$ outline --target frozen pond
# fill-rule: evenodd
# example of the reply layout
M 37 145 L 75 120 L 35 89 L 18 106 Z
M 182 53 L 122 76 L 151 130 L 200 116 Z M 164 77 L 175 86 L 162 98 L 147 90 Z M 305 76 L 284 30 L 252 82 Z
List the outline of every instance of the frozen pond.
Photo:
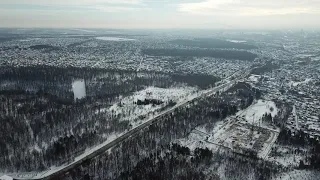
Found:
M 246 43 L 248 41 L 240 40 L 236 40 L 228 39 L 227 41 L 235 43 Z
M 110 41 L 135 41 L 135 39 L 122 38 L 118 37 L 97 37 L 95 38 L 99 40 Z
M 76 102 L 76 99 L 81 99 L 85 97 L 86 97 L 85 81 L 82 79 L 78 80 L 73 81 L 72 85 L 72 89 L 74 94 L 74 99 Z

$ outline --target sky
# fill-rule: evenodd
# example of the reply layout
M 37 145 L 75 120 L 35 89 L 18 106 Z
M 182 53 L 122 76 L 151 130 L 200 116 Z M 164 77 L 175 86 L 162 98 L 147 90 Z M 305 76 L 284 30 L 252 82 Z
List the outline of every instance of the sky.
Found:
M 127 29 L 208 29 L 320 29 L 320 0 L 0 0 L 0 27 L 51 28 L 104 28 Z

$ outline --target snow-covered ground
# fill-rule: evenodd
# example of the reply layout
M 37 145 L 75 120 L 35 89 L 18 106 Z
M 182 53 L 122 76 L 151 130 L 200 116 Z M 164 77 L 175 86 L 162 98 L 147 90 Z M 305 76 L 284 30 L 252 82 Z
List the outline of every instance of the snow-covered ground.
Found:
M 278 110 L 274 102 L 273 101 L 259 100 L 256 103 L 250 106 L 246 109 L 242 111 L 239 111 L 237 114 L 238 117 L 242 117 L 245 122 L 251 124 L 255 124 L 253 125 L 260 126 L 265 128 L 269 128 L 269 127 L 266 123 L 262 122 L 262 118 L 264 114 L 271 114 L 272 118 L 273 118 L 277 115 L 278 111 Z
M 95 38 L 99 40 L 110 41 L 135 41 L 135 39 L 124 38 L 116 37 L 97 37 Z
M 130 120 L 133 128 L 147 121 L 152 117 L 144 119 L 140 121 L 135 121 L 138 117 L 142 115 L 146 115 L 159 109 L 164 106 L 171 100 L 180 103 L 187 100 L 191 99 L 197 96 L 197 88 L 181 86 L 182 87 L 174 87 L 166 89 L 162 88 L 153 87 L 149 87 L 143 90 L 134 93 L 133 95 L 125 97 L 121 99 L 121 103 L 116 103 L 109 108 L 100 110 L 106 112 L 106 111 L 111 112 L 118 114 L 122 114 L 123 120 Z M 65 168 L 67 166 L 73 165 L 85 157 L 103 147 L 111 142 L 126 132 L 124 132 L 117 134 L 111 134 L 105 135 L 109 138 L 105 142 L 89 149 L 86 149 L 84 153 L 76 157 L 72 163 L 56 167 L 52 167 L 48 170 L 40 173 L 36 172 L 25 173 L 21 174 L 8 174 L 14 177 L 21 179 L 35 179 L 39 178 L 44 177 Z M 160 100 L 164 102 L 162 105 L 158 105 L 154 106 L 150 105 L 138 105 L 134 103 L 140 100 L 144 101 L 146 99 L 153 99 Z
M 209 140 L 223 131 L 222 128 L 227 124 L 222 121 L 217 121 L 219 122 L 216 122 L 212 130 L 209 130 L 209 133 L 203 124 L 195 128 L 187 137 L 176 140 L 175 142 L 183 146 L 188 147 L 192 151 L 199 147 L 202 148 L 207 148 L 213 151 L 214 152 L 219 149 L 219 148 L 220 147 L 215 144 L 209 142 L 208 140 Z
M 297 148 L 290 146 L 283 146 L 276 144 L 273 147 L 272 153 L 269 155 L 268 159 L 269 161 L 276 162 L 286 167 L 298 167 L 300 162 L 300 160 L 304 160 L 307 155 L 307 150 L 302 148 Z
M 276 162 L 284 166 L 298 166 L 300 161 L 304 159 L 304 157 L 292 154 L 283 154 L 282 156 L 270 157 L 267 159 L 273 162 Z
M 255 127 L 253 131 L 251 124 L 258 126 L 257 122 L 260 120 L 265 113 L 270 113 L 272 117 L 275 117 L 278 111 L 274 102 L 270 101 L 258 100 L 257 102 L 250 106 L 246 109 L 238 112 L 235 116 L 231 116 L 227 118 L 223 121 L 216 123 L 212 129 L 206 129 L 204 125 L 199 126 L 194 129 L 187 137 L 177 140 L 177 143 L 189 147 L 192 151 L 197 147 L 206 147 L 214 151 L 223 148 L 232 149 L 240 152 L 242 148 L 247 149 L 251 149 L 254 147 L 258 154 L 258 156 L 265 159 L 270 152 L 273 144 L 274 144 L 278 136 L 279 129 L 276 129 L 271 126 L 265 125 L 261 122 L 261 128 Z M 256 120 L 253 124 L 253 116 Z
M 246 43 L 248 41 L 243 40 L 239 40 L 227 39 L 227 41 L 235 43 Z
M 294 104 L 292 112 L 295 120 L 296 129 L 299 130 L 299 125 L 298 118 L 296 110 L 296 106 Z
M 256 83 L 260 81 L 258 80 L 262 77 L 259 75 L 252 75 L 247 79 L 250 81 Z
M 303 81 L 299 82 L 291 81 L 289 84 L 290 88 L 291 86 L 295 87 L 298 86 L 302 84 L 306 84 L 310 82 L 311 81 L 313 80 L 311 78 L 307 78 Z
M 152 115 L 154 111 L 155 111 L 167 105 L 171 101 L 179 103 L 198 92 L 197 88 L 185 86 L 179 87 L 173 87 L 168 89 L 155 87 L 149 87 L 143 90 L 136 92 L 132 95 L 120 99 L 121 103 L 116 103 L 109 108 L 101 109 L 100 112 L 108 112 L 113 113 L 116 115 L 122 115 L 122 121 L 126 120 L 130 121 L 131 125 L 135 127 L 143 122 L 146 118 L 141 120 L 137 117 L 142 116 Z M 136 104 L 138 100 L 144 101 L 146 99 L 151 99 L 158 100 L 164 103 L 160 105 L 151 105 L 153 104 L 145 105 L 138 105 Z M 99 111 L 96 112 L 99 113 Z
M 13 178 L 9 176 L 5 175 L 4 175 L 0 177 L 0 180 L 13 180 Z
M 206 129 L 205 125 L 201 125 L 195 128 L 187 137 L 176 140 L 175 142 L 183 146 L 189 147 L 191 151 L 198 147 L 204 148 L 208 148 L 214 152 L 222 148 L 220 146 L 222 142 L 219 142 L 220 137 L 221 137 L 228 134 L 226 134 L 226 129 L 228 129 L 236 122 L 231 118 L 227 118 L 227 119 L 223 121 L 219 121 L 215 123 L 212 129 Z
M 80 161 L 85 157 L 103 147 L 111 142 L 125 133 L 124 131 L 123 133 L 113 134 L 108 135 L 108 139 L 104 142 L 94 147 L 87 149 L 86 149 L 84 153 L 74 158 L 74 161 L 68 164 L 66 164 L 59 166 L 51 166 L 49 170 L 41 172 L 36 172 L 20 173 L 16 173 L 8 174 L 9 176 L 20 179 L 40 179 L 54 173 L 59 171 L 63 169 L 68 166 L 71 166 L 79 161 Z
M 211 149 L 211 150 L 215 148 L 215 146 L 214 146 L 210 148 L 209 146 L 210 145 L 206 143 L 205 140 L 204 134 L 194 131 L 190 133 L 186 138 L 179 139 L 175 142 L 183 146 L 187 147 L 192 151 L 193 151 L 197 148 L 203 148 L 207 147 Z
M 282 173 L 277 176 L 278 177 L 273 178 L 273 180 L 319 180 L 320 178 L 320 173 L 319 171 L 311 170 L 292 170 L 294 171 Z
M 198 89 L 193 87 L 180 86 L 182 87 L 174 87 L 166 89 L 162 88 L 153 87 L 149 87 L 143 90 L 134 93 L 133 95 L 125 97 L 121 99 L 121 103 L 116 103 L 109 108 L 100 110 L 106 112 L 112 112 L 118 114 L 122 114 L 122 120 L 129 120 L 131 123 L 133 128 L 149 120 L 153 116 L 144 118 L 143 120 L 135 121 L 139 116 L 146 115 L 159 109 L 167 104 L 171 100 L 180 103 L 193 98 L 197 96 Z M 34 172 L 19 174 L 8 174 L 14 177 L 22 179 L 35 179 L 39 178 L 44 177 L 60 170 L 75 163 L 104 146 L 108 144 L 112 141 L 126 132 L 118 134 L 113 134 L 105 135 L 109 138 L 106 141 L 99 145 L 86 150 L 84 153 L 76 157 L 72 163 L 56 167 L 52 167 L 47 171 L 39 173 L 38 172 Z M 154 105 L 156 106 L 148 105 L 138 105 L 134 103 L 140 100 L 144 101 L 146 99 L 153 99 L 160 100 L 164 102 L 162 105 Z
M 72 84 L 72 89 L 74 94 L 74 98 L 75 100 L 84 98 L 86 95 L 85 81 L 83 79 L 81 80 L 75 80 Z
M 171 99 L 176 100 L 177 104 L 171 108 L 158 113 L 152 116 L 146 117 L 143 122 L 141 122 L 138 124 L 146 123 L 168 112 L 169 112 L 175 108 L 187 103 L 187 102 L 204 95 L 214 94 L 218 91 L 224 91 L 238 81 L 234 80 L 229 82 L 228 82 L 219 86 L 208 90 L 200 91 L 196 88 L 192 87 L 175 87 L 167 89 L 151 87 L 147 88 L 144 90 L 135 93 L 134 95 L 126 97 L 121 100 L 121 104 L 120 108 L 124 107 L 126 103 L 127 104 L 131 103 L 131 106 L 134 106 L 134 102 L 129 102 L 125 103 L 127 97 L 127 100 L 137 100 L 141 98 L 150 98 L 158 99 L 164 102 Z M 13 173 L 9 175 L 18 179 L 39 179 L 44 178 L 56 172 L 58 172 L 81 161 L 85 157 L 103 147 L 107 145 L 111 142 L 116 139 L 120 136 L 127 133 L 126 131 L 118 134 L 108 135 L 108 139 L 106 141 L 99 145 L 86 150 L 84 153 L 76 157 L 73 162 L 56 167 L 52 167 L 48 170 L 43 172 L 17 173 Z M 116 104 L 108 109 L 103 109 L 95 113 L 99 113 L 102 111 L 106 112 L 107 111 L 119 111 L 119 109 L 115 109 Z M 211 149 L 216 146 L 211 144 Z M 145 111 L 139 111 L 142 112 L 147 112 Z

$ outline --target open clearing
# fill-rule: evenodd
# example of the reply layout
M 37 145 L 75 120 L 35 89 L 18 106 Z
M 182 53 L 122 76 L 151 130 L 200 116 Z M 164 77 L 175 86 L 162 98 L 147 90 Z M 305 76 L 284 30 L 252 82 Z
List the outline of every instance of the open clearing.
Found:
M 196 147 L 207 147 L 212 150 L 216 150 L 220 149 L 220 147 L 232 150 L 233 151 L 242 154 L 250 155 L 254 154 L 261 158 L 266 159 L 271 150 L 271 148 L 277 139 L 279 133 L 279 129 L 272 126 L 266 123 L 261 120 L 264 114 L 269 114 L 270 113 L 272 117 L 276 116 L 278 110 L 275 105 L 273 101 L 268 101 L 258 100 L 258 101 L 244 110 L 240 111 L 234 116 L 229 117 L 222 122 L 216 123 L 214 128 L 208 131 L 203 125 L 196 128 L 190 133 L 188 137 L 178 140 L 181 145 L 188 146 L 192 150 Z
M 110 41 L 135 41 L 135 39 L 124 38 L 116 37 L 97 37 L 95 38 L 99 40 Z
M 169 104 L 170 100 L 174 102 L 179 103 L 188 98 L 195 95 L 198 90 L 197 88 L 186 86 L 179 86 L 181 87 L 163 88 L 153 87 L 149 87 L 143 90 L 136 92 L 130 96 L 120 98 L 120 103 L 114 103 L 111 107 L 102 109 L 98 113 L 112 113 L 118 116 L 122 116 L 121 121 L 130 121 L 131 126 L 135 127 L 144 122 L 147 118 L 144 117 L 148 116 L 153 115 L 153 113 Z M 158 105 L 157 104 L 137 105 L 137 101 L 146 101 L 144 100 L 149 99 L 160 101 L 163 103 Z M 143 117 L 145 118 L 138 118 Z

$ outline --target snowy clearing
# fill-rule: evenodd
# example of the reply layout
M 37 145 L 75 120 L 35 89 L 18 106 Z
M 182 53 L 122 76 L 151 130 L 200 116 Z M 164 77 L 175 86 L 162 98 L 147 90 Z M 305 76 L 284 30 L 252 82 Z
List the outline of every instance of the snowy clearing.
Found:
M 293 86 L 294 87 L 298 86 L 302 84 L 306 84 L 312 81 L 312 79 L 311 78 L 307 78 L 303 81 L 299 82 L 291 81 L 289 84 L 289 86 Z
M 133 95 L 125 97 L 120 100 L 120 103 L 116 103 L 109 108 L 101 109 L 100 112 L 106 112 L 113 113 L 116 115 L 121 115 L 123 121 L 128 120 L 131 124 L 134 128 L 135 127 L 143 122 L 143 120 L 138 119 L 138 117 L 145 116 L 156 111 L 164 107 L 171 101 L 178 103 L 182 102 L 184 100 L 188 99 L 188 97 L 196 93 L 199 89 L 192 87 L 174 87 L 166 89 L 162 88 L 153 87 L 149 87 L 145 89 L 134 93 Z M 156 100 L 164 102 L 159 105 L 153 104 L 141 105 L 137 105 L 138 100 L 145 101 L 145 99 L 149 99 Z M 148 118 L 144 118 L 144 120 L 146 119 Z M 99 111 L 96 112 L 99 113 Z
M 9 176 L 5 175 L 4 175 L 0 177 L 0 180 L 13 180 L 13 178 Z
M 265 159 L 270 152 L 273 145 L 278 137 L 279 129 L 267 125 L 257 126 L 256 122 L 262 118 L 265 113 L 270 113 L 272 117 L 275 117 L 278 111 L 276 107 L 274 102 L 260 100 L 255 103 L 244 110 L 238 112 L 236 116 L 232 116 L 228 117 L 223 121 L 216 123 L 213 128 L 209 130 L 205 128 L 205 125 L 198 126 L 185 138 L 179 139 L 177 142 L 182 145 L 189 147 L 192 151 L 197 147 L 207 147 L 214 151 L 218 150 L 222 147 L 223 148 L 230 149 L 239 153 L 246 153 L 247 150 L 254 150 L 257 154 L 258 157 Z M 256 121 L 252 122 L 253 116 Z
M 214 152 L 218 150 L 219 148 L 219 146 L 210 142 L 209 141 L 220 134 L 220 133 L 224 132 L 223 127 L 224 127 L 229 123 L 225 123 L 224 121 L 219 121 L 215 123 L 213 129 L 212 129 L 208 131 L 205 127 L 205 125 L 201 125 L 195 128 L 187 137 L 176 140 L 175 142 L 183 146 L 187 147 L 192 151 L 199 147 L 202 148 L 207 148 L 213 151 Z
M 81 99 L 85 97 L 86 97 L 85 81 L 83 79 L 81 80 L 75 80 L 72 84 L 72 88 L 74 95 L 74 100 L 76 101 L 77 99 Z
M 260 78 L 262 77 L 259 75 L 252 75 L 247 79 L 250 81 L 256 83 L 258 83 Z
M 295 125 L 297 130 L 299 130 L 299 126 L 298 117 L 296 110 L 296 106 L 294 104 L 292 112 L 295 120 Z
M 123 38 L 117 37 L 97 37 L 95 38 L 99 40 L 110 41 L 136 41 L 136 39 Z
M 278 110 L 274 102 L 272 101 L 259 100 L 256 103 L 250 106 L 246 109 L 242 111 L 239 111 L 237 114 L 238 117 L 242 117 L 245 122 L 250 124 L 257 125 L 261 126 L 262 127 L 268 128 L 269 126 L 263 122 L 262 123 L 262 119 L 263 115 L 267 114 L 271 114 L 272 118 L 273 118 L 277 115 L 278 111 Z
M 227 41 L 235 43 L 246 43 L 248 41 L 242 40 L 236 40 L 228 39 Z

